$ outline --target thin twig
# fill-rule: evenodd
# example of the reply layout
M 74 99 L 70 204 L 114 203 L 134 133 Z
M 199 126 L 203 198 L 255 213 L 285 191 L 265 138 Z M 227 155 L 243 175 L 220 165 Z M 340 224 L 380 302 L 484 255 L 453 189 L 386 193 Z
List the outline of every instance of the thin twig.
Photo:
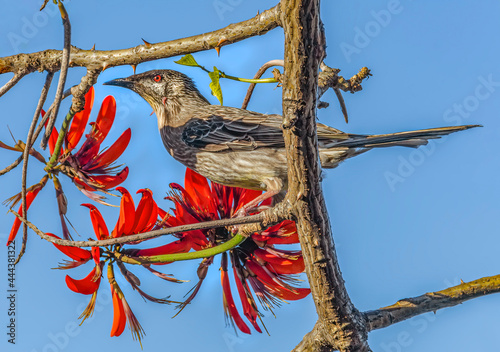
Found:
M 32 223 L 22 218 L 18 213 L 11 209 L 9 210 L 43 239 L 56 244 L 60 245 L 76 247 L 96 247 L 113 245 L 144 240 L 170 234 L 178 233 L 196 230 L 229 226 L 248 224 L 257 223 L 263 221 L 265 218 L 264 214 L 260 214 L 239 218 L 235 218 L 211 221 L 179 226 L 158 230 L 143 233 L 129 236 L 104 240 L 78 241 L 74 241 L 59 239 L 47 235 L 40 230 Z
M 0 97 L 4 95 L 7 92 L 14 86 L 18 83 L 20 79 L 24 77 L 28 72 L 27 70 L 23 70 L 18 72 L 4 85 L 4 86 L 0 88 Z
M 7 173 L 19 165 L 23 159 L 22 155 L 21 157 L 20 155 L 14 162 L 5 168 L 1 170 L 0 171 L 0 176 L 5 174 Z
M 38 103 L 29 130 L 26 141 L 26 146 L 23 152 L 22 184 L 21 196 L 22 198 L 22 213 L 25 219 L 27 219 L 26 190 L 27 169 L 29 157 L 29 152 L 31 148 L 34 131 L 40 115 L 40 113 L 47 97 L 48 91 L 50 87 L 54 73 L 49 72 L 46 77 L 45 83 L 42 89 Z M 25 252 L 26 248 L 27 240 L 27 233 L 28 227 L 25 222 L 23 225 L 23 232 L 22 245 L 18 255 L 14 264 L 17 264 Z
M 256 232 L 285 220 L 290 219 L 290 203 L 281 202 L 274 207 L 255 215 L 238 218 L 224 219 L 184 225 L 158 230 L 122 237 L 103 240 L 77 241 L 58 239 L 47 235 L 30 222 L 25 219 L 12 209 L 8 211 L 12 213 L 43 239 L 55 244 L 76 247 L 98 247 L 140 241 L 165 235 L 203 229 L 215 228 L 228 226 L 245 225 L 238 229 L 238 233 L 248 237 L 252 232 Z
M 443 308 L 454 306 L 471 299 L 494 293 L 500 292 L 500 275 L 482 278 L 466 283 L 463 282 L 459 285 L 435 292 L 427 293 L 420 296 L 401 300 L 390 306 L 384 307 L 377 310 L 369 311 L 363 313 L 367 323 L 367 329 L 370 331 L 383 328 L 424 313 L 433 312 Z
M 34 134 L 34 137 L 32 142 L 34 143 L 39 136 L 43 129 L 51 113 L 54 106 L 54 104 L 51 104 L 39 124 Z M 62 100 L 66 99 L 67 97 L 71 95 L 71 90 L 73 87 L 69 89 L 68 89 L 63 93 Z
M 263 74 L 265 73 L 268 68 L 276 66 L 284 66 L 284 60 L 271 60 L 262 65 L 257 72 L 254 77 L 254 79 L 260 79 Z M 256 83 L 251 83 L 248 88 L 247 93 L 244 100 L 241 108 L 246 109 L 251 98 L 254 89 L 256 85 Z
M 55 98 L 53 105 L 54 106 L 53 111 L 50 115 L 49 120 L 45 134 L 41 142 L 41 148 L 45 150 L 47 145 L 48 140 L 55 122 L 62 99 L 68 71 L 71 47 L 71 26 L 68 15 L 61 1 L 59 1 L 58 5 L 61 13 L 62 21 L 64 29 L 64 47 L 62 52 L 60 73 L 58 85 Z

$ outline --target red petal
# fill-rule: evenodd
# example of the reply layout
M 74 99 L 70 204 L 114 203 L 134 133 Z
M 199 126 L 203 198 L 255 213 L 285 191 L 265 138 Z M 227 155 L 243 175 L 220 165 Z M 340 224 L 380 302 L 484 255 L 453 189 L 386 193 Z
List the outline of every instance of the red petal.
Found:
M 55 145 L 58 138 L 58 133 L 55 127 L 53 127 L 52 130 L 51 134 L 48 141 L 49 149 L 50 154 L 52 155 L 55 148 Z M 42 108 L 41 113 L 42 117 L 44 117 L 46 113 Z M 45 128 L 47 127 L 48 121 L 48 119 L 45 123 Z
M 136 192 L 138 193 L 142 193 L 142 197 L 135 214 L 135 219 L 133 229 L 133 233 L 139 233 L 147 231 L 154 225 L 158 217 L 158 208 L 155 202 L 152 197 L 152 192 L 147 189 L 142 189 Z
M 101 253 L 100 251 L 100 247 L 91 247 L 91 254 L 93 258 L 96 265 L 99 265 L 100 263 L 100 257 Z
M 235 195 L 239 193 L 239 198 L 234 199 L 236 200 L 234 201 L 238 203 L 233 207 L 235 208 L 234 212 L 237 212 L 240 208 L 256 198 L 262 194 L 262 191 L 253 190 L 237 188 L 236 190 L 235 188 Z
M 80 280 L 76 280 L 67 275 L 65 280 L 67 285 L 69 289 L 75 292 L 87 295 L 92 294 L 97 291 L 100 283 L 100 277 L 95 281 L 92 280 L 94 276 L 96 271 L 96 266 L 85 278 Z
M 112 126 L 114 119 L 116 111 L 116 104 L 115 100 L 113 96 L 107 96 L 103 101 L 97 118 L 95 122 L 93 133 L 95 136 L 98 143 L 99 144 L 105 139 L 108 133 Z
M 157 247 L 145 249 L 142 249 L 136 252 L 135 256 L 153 256 L 167 254 L 180 253 L 184 253 L 189 252 L 192 247 L 192 243 L 188 236 L 184 236 L 184 237 L 180 239 L 169 244 Z M 169 261 L 164 263 L 154 263 L 158 265 L 169 264 Z
M 80 204 L 90 209 L 90 215 L 96 237 L 100 240 L 106 239 L 109 238 L 109 233 L 105 222 L 101 214 L 97 208 L 93 205 L 89 204 Z
M 197 206 L 205 212 L 215 214 L 216 210 L 215 205 L 212 199 L 211 194 L 212 193 L 207 179 L 194 171 L 188 168 L 187 167 L 185 175 L 185 184 L 184 184 L 186 193 L 189 194 L 193 202 L 192 206 Z
M 298 232 L 297 234 L 296 226 L 294 222 L 289 220 L 286 220 L 278 224 L 270 227 L 266 230 L 258 234 L 256 233 L 251 236 L 254 240 L 266 242 L 269 244 L 288 244 L 299 243 Z
M 114 238 L 128 235 L 132 234 L 135 217 L 135 205 L 132 197 L 126 189 L 122 187 L 118 187 L 116 188 L 122 195 L 120 207 L 120 214 L 115 228 L 112 232 L 112 236 Z
M 221 268 L 221 281 L 223 289 L 223 295 L 224 305 L 228 312 L 230 316 L 234 321 L 239 330 L 247 334 L 251 334 L 249 327 L 245 323 L 241 317 L 235 305 L 231 292 L 228 275 L 227 271 Z
M 266 251 L 259 248 L 255 249 L 253 253 L 259 258 L 263 260 L 269 264 L 275 270 L 271 270 L 278 274 L 297 274 L 303 272 L 305 268 L 303 257 L 301 256 L 294 260 L 289 259 L 285 258 L 281 258 Z
M 90 251 L 77 247 L 66 246 L 60 245 L 53 243 L 53 245 L 63 253 L 69 257 L 76 261 L 81 261 L 85 262 L 91 259 L 92 255 Z M 46 235 L 60 239 L 61 238 L 51 233 L 46 233 Z
M 104 186 L 103 189 L 110 189 L 115 187 L 125 181 L 128 176 L 129 171 L 129 167 L 126 167 L 116 175 L 100 175 L 92 176 L 91 179 L 95 182 Z
M 260 281 L 268 287 L 274 295 L 285 300 L 298 300 L 303 298 L 307 296 L 310 292 L 310 288 L 294 288 L 290 289 L 282 285 L 277 281 L 276 277 L 273 277 L 265 270 L 258 264 L 251 260 L 247 260 L 246 264 L 247 268 L 251 270 L 256 276 L 259 281 Z
M 116 336 L 120 336 L 123 332 L 126 324 L 126 316 L 124 310 L 122 301 L 114 290 L 112 284 L 111 286 L 113 305 L 113 312 L 114 310 L 113 318 L 113 322 L 110 337 Z
M 253 305 L 252 304 L 254 301 L 250 291 L 244 289 L 242 279 L 238 274 L 237 270 L 235 266 L 233 266 L 234 277 L 242 305 L 244 312 L 244 314 L 258 332 L 261 333 L 262 331 L 256 321 L 258 314 Z
M 103 168 L 109 165 L 117 159 L 124 151 L 128 145 L 130 141 L 131 135 L 131 128 L 125 130 L 122 134 L 113 145 L 97 157 L 92 163 L 94 165 L 92 168 L 88 169 L 89 171 L 96 168 Z
M 7 242 L 7 246 L 11 244 L 14 240 L 16 236 L 21 224 L 21 220 L 20 219 L 16 217 L 15 219 L 8 238 Z M 42 188 L 36 188 L 36 189 L 32 191 L 28 191 L 26 194 L 26 207 L 28 210 L 30 206 L 33 201 L 40 190 Z M 23 204 L 21 204 L 17 212 L 22 216 L 23 216 L 22 205 Z
M 71 126 L 67 135 L 66 146 L 66 151 L 70 151 L 76 147 L 80 140 L 83 134 L 89 118 L 92 109 L 94 98 L 94 89 L 95 88 L 91 87 L 85 96 L 85 104 L 83 110 L 75 114 L 72 121 Z

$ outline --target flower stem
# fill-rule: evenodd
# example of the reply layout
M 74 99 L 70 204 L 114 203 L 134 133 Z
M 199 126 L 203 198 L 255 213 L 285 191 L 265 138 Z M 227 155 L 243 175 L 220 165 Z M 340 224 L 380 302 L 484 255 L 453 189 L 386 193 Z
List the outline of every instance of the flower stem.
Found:
M 211 257 L 229 250 L 235 247 L 245 240 L 245 236 L 237 234 L 234 237 L 220 245 L 197 251 L 185 253 L 179 253 L 150 256 L 128 257 L 121 253 L 115 252 L 116 257 L 123 262 L 131 264 L 140 264 L 163 263 L 196 259 Z
M 71 122 L 75 114 L 75 110 L 74 112 L 70 107 L 70 109 L 64 120 L 55 146 L 54 151 L 45 169 L 48 172 L 54 167 L 60 154 L 62 148 L 63 142 Z
M 253 79 L 249 79 L 232 76 L 226 74 L 222 72 L 220 72 L 222 78 L 225 78 L 237 81 L 249 83 L 277 83 L 278 81 L 274 78 Z

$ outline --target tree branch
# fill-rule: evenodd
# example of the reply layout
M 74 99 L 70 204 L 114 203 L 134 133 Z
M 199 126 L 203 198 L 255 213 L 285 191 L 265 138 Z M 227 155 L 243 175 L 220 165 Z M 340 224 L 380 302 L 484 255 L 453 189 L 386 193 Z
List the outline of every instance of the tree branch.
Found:
M 140 241 L 169 234 L 179 233 L 196 230 L 239 225 L 246 225 L 240 227 L 238 233 L 244 236 L 248 237 L 251 233 L 256 232 L 290 218 L 290 207 L 285 204 L 281 204 L 255 215 L 239 218 L 226 219 L 196 223 L 147 232 L 139 234 L 122 237 L 103 240 L 75 241 L 55 238 L 47 235 L 33 224 L 25 219 L 12 209 L 8 211 L 12 213 L 43 239 L 49 242 L 64 246 L 83 247 L 98 247 Z
M 288 193 L 285 199 L 294 204 L 292 212 L 295 216 L 307 274 L 318 315 L 318 321 L 313 331 L 304 338 L 294 351 L 317 351 L 316 346 L 321 346 L 320 351 L 335 349 L 342 351 L 369 351 L 367 340 L 367 333 L 362 315 L 353 306 L 346 291 L 338 263 L 332 238 L 329 220 L 321 188 L 320 177 L 321 170 L 319 162 L 316 132 L 316 105 L 319 66 L 324 57 L 325 40 L 320 21 L 319 0 L 282 0 L 282 22 L 285 34 L 285 63 L 283 81 L 283 107 L 284 119 L 283 124 L 288 164 Z
M 180 39 L 154 44 L 147 43 L 127 49 L 103 51 L 91 50 L 83 50 L 75 47 L 71 47 L 71 56 L 70 67 L 86 67 L 104 69 L 115 66 L 126 65 L 136 65 L 144 62 L 212 49 L 218 46 L 231 44 L 254 36 L 264 34 L 280 25 L 280 4 L 248 20 L 237 23 L 215 31 Z M 54 72 L 60 69 L 61 51 L 55 50 L 47 50 L 29 54 L 21 54 L 0 58 L 0 74 L 8 72 L 19 72 L 24 69 L 27 74 L 36 70 Z M 219 40 L 224 37 L 228 39 L 219 45 Z
M 0 89 L 0 97 L 4 95 L 7 92 L 21 80 L 25 75 L 29 73 L 27 70 L 22 69 L 18 71 L 11 70 L 13 71 L 5 71 L 8 72 L 16 72 L 14 76 L 3 86 Z
M 369 331 L 386 327 L 418 315 L 444 308 L 454 306 L 471 299 L 494 293 L 500 292 L 500 275 L 486 277 L 466 283 L 463 282 L 459 285 L 435 292 L 427 293 L 416 297 L 403 299 L 390 306 L 384 307 L 377 310 L 369 311 L 363 313 L 367 322 L 367 328 Z

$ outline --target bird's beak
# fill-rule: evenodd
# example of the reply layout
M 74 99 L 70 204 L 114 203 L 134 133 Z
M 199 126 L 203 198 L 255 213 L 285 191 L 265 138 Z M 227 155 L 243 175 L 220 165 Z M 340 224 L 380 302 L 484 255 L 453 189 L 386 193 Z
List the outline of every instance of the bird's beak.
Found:
M 103 83 L 103 85 L 112 85 L 119 86 L 130 89 L 134 90 L 133 89 L 135 85 L 133 81 L 132 81 L 128 78 L 119 78 Z

